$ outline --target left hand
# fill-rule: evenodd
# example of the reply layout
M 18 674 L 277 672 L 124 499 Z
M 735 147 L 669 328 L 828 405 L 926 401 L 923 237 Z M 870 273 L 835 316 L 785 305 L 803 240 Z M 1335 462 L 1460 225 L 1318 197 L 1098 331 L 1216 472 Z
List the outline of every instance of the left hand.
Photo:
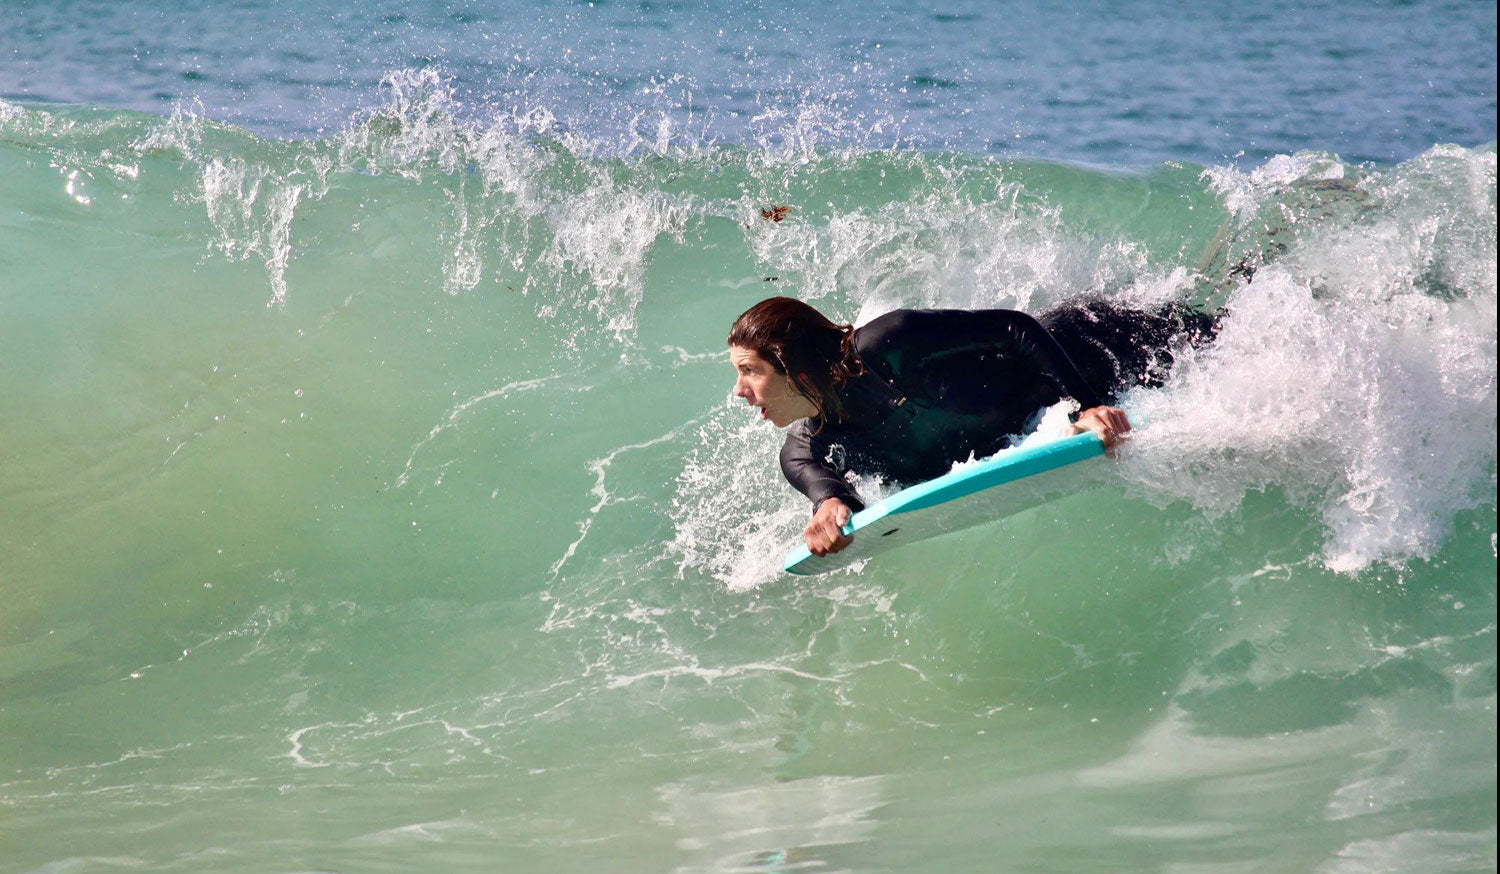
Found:
M 827 498 L 818 507 L 812 519 L 804 530 L 804 540 L 810 552 L 817 557 L 840 551 L 852 542 L 852 536 L 843 533 L 842 527 L 849 521 L 852 510 L 838 498 Z
M 1126 438 L 1131 426 L 1124 412 L 1118 408 L 1105 406 L 1099 406 L 1083 411 L 1070 427 L 1069 436 L 1091 431 L 1100 437 L 1107 452 L 1113 452 Z

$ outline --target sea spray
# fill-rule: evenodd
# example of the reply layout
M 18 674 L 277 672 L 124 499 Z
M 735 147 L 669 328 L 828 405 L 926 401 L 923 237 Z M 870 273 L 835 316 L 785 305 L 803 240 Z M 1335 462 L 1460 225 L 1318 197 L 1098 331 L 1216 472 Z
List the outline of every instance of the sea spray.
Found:
M 1493 149 L 1462 155 L 1439 148 L 1407 165 L 1344 184 L 1344 168 L 1311 155 L 1288 180 L 1287 168 L 1249 180 L 1259 196 L 1234 188 L 1235 208 L 1253 239 L 1283 238 L 1258 257 L 1270 261 L 1229 292 L 1223 331 L 1214 346 L 1185 360 L 1168 392 L 1139 392 L 1140 415 L 1162 427 L 1140 434 L 1140 468 L 1124 474 L 1157 496 L 1184 498 L 1207 510 L 1221 513 L 1249 489 L 1278 488 L 1297 502 L 1319 507 L 1329 534 L 1323 557 L 1333 567 L 1352 571 L 1373 562 L 1425 557 L 1444 540 L 1455 513 L 1494 501 L 1496 281 L 1482 265 L 1493 253 L 1495 155 Z M 1313 184 L 1321 194 L 1304 213 L 1287 206 L 1304 202 L 1297 184 Z M 1446 164 L 1449 172 L 1433 180 L 1433 164 Z M 1332 197 L 1323 185 L 1330 177 L 1340 181 Z M 1274 228 L 1255 215 L 1278 214 Z

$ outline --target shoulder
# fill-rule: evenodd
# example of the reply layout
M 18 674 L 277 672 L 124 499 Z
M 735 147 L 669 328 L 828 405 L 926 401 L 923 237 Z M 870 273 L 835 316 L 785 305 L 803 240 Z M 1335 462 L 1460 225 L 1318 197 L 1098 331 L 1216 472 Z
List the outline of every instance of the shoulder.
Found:
M 878 364 L 890 358 L 896 350 L 913 337 L 922 333 L 924 324 L 935 311 L 907 309 L 898 309 L 881 315 L 856 330 L 854 338 L 854 348 L 857 355 L 867 364 Z
M 798 446 L 809 446 L 820 440 L 829 429 L 826 427 L 820 428 L 820 420 L 813 418 L 803 418 L 795 421 L 786 428 L 783 444 L 783 448 Z
M 940 351 L 951 351 L 970 342 L 976 337 L 988 337 L 998 334 L 994 320 L 997 316 L 1020 315 L 1006 310 L 954 310 L 902 309 L 883 314 L 856 331 L 855 350 L 862 360 L 888 380 L 896 378 L 906 367 Z
M 780 454 L 783 465 L 792 462 L 816 458 L 826 451 L 830 428 L 820 430 L 818 420 L 807 418 L 794 421 L 787 429 Z
M 952 331 L 985 324 L 996 319 L 1031 318 L 1018 311 L 1000 309 L 980 310 L 940 309 L 897 309 L 878 317 L 856 330 L 856 347 L 858 351 L 876 351 L 909 341 L 925 341 Z
M 785 434 L 785 443 L 802 442 L 808 442 L 817 430 L 816 420 L 808 417 L 796 420 L 787 427 Z
M 855 347 L 860 353 L 877 349 L 893 339 L 898 338 L 914 324 L 921 321 L 921 316 L 929 311 L 905 309 L 899 309 L 882 314 L 859 328 L 855 331 Z

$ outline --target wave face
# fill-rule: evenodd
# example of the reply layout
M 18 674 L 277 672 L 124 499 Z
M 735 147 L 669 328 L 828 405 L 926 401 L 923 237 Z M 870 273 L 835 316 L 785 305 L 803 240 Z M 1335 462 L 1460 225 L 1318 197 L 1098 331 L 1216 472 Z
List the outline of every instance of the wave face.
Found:
M 483 870 L 610 871 L 968 870 L 1449 871 L 1495 868 L 1496 151 L 1443 145 L 1386 168 L 1304 151 L 1243 168 L 1168 163 L 1133 174 L 960 152 L 828 147 L 792 124 L 773 147 L 656 144 L 619 154 L 593 148 L 540 111 L 466 120 L 440 76 L 394 74 L 384 103 L 322 139 L 270 140 L 196 116 L 0 105 L 0 592 L 0 786 L 7 870 Z M 731 401 L 723 337 L 733 316 L 770 293 L 793 293 L 850 322 L 900 306 L 1042 308 L 1084 296 L 1142 305 L 1184 300 L 1228 312 L 1218 343 L 1183 357 L 1168 387 L 1126 396 L 1138 436 L 1084 491 L 1001 523 L 899 551 L 858 571 L 794 582 L 777 569 L 807 510 L 775 470 L 778 437 Z

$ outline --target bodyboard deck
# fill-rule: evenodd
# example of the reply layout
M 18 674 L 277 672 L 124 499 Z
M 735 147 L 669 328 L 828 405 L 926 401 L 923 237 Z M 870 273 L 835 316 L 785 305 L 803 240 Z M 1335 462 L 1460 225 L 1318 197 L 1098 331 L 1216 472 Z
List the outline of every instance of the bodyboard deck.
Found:
M 792 574 L 817 574 L 840 568 L 904 545 L 999 519 L 1051 500 L 1077 485 L 1079 471 L 1076 464 L 1105 454 L 1100 437 L 1091 432 L 1007 450 L 993 457 L 902 490 L 854 514 L 842 530 L 855 537 L 852 543 L 840 552 L 816 557 L 802 543 L 788 551 L 783 569 Z

